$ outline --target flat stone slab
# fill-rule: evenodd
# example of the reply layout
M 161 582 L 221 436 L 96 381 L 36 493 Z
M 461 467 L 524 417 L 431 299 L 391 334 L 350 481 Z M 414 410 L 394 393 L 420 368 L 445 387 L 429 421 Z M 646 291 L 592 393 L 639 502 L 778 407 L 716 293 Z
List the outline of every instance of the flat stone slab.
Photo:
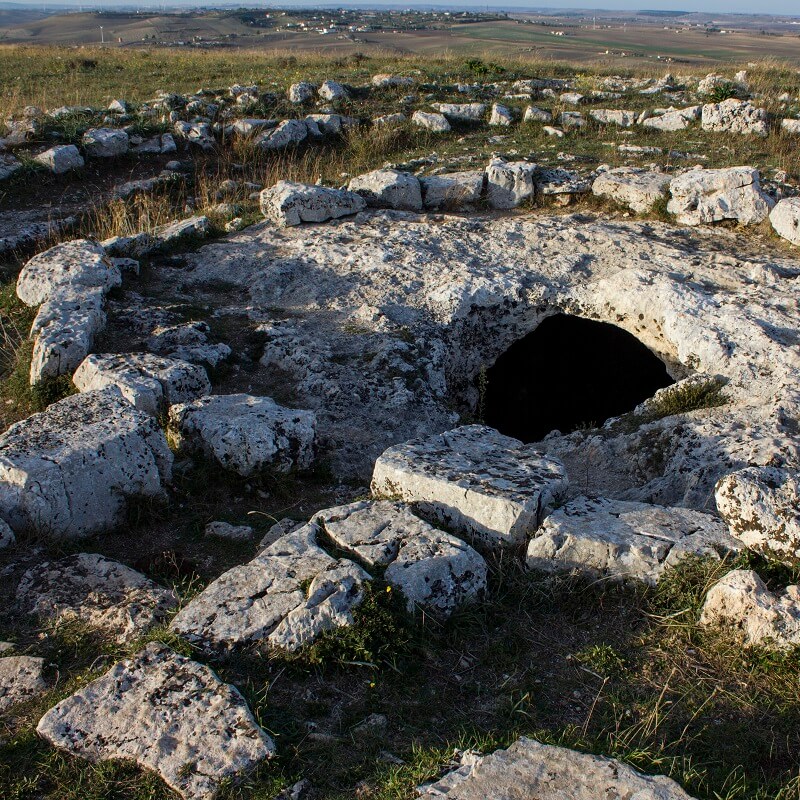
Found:
M 393 169 L 379 169 L 354 177 L 349 181 L 348 189 L 362 196 L 369 206 L 411 211 L 422 211 L 422 199 L 420 181 L 415 175 Z
M 115 759 L 131 760 L 157 773 L 167 785 L 186 798 L 212 798 L 225 781 L 248 771 L 275 752 L 273 741 L 257 724 L 239 690 L 220 681 L 211 669 L 179 655 L 160 643 L 151 643 L 135 656 L 117 664 L 107 673 L 57 705 L 43 716 L 37 727 L 38 734 L 56 747 L 94 762 Z
M 470 546 L 458 538 L 436 528 L 418 517 L 406 505 L 389 501 L 362 501 L 318 512 L 314 519 L 337 546 L 369 567 L 385 567 L 384 580 L 405 596 L 410 612 L 419 607 L 448 615 L 461 606 L 482 599 L 486 589 L 487 566 L 483 558 Z
M 73 381 L 80 392 L 116 386 L 136 409 L 155 416 L 167 410 L 167 406 L 190 401 L 211 393 L 211 385 L 206 372 L 202 366 L 181 360 L 144 353 L 125 353 L 121 354 L 91 354 L 82 362 L 73 376 Z
M 780 592 L 773 593 L 767 587 L 757 573 L 751 570 L 733 570 L 726 575 L 708 591 L 700 619 L 701 624 L 723 626 L 739 632 L 745 644 L 761 646 L 772 649 L 787 649 L 800 645 L 800 586 L 793 585 Z
M 8 656 L 0 658 L 0 714 L 18 703 L 24 702 L 44 692 L 47 686 L 43 676 L 44 662 L 42 658 L 26 656 Z
M 299 225 L 303 222 L 322 222 L 357 213 L 366 207 L 366 202 L 363 197 L 352 192 L 288 181 L 280 181 L 273 186 L 263 190 L 260 195 L 260 205 L 262 213 L 278 225 L 287 226 Z
M 800 475 L 795 471 L 769 467 L 749 467 L 723 477 L 716 485 L 715 498 L 718 511 L 729 527 L 730 533 L 748 547 L 768 556 L 792 564 L 800 563 Z
M 62 622 L 76 621 L 89 628 L 112 636 L 120 643 L 132 641 L 162 621 L 170 610 L 177 605 L 177 598 L 173 592 L 157 584 L 140 573 L 120 563 L 96 554 L 83 553 L 69 556 L 54 562 L 45 562 L 30 569 L 24 574 L 17 588 L 16 598 L 19 609 L 26 614 L 34 614 L 57 625 Z
M 316 432 L 316 417 L 312 411 L 291 409 L 280 406 L 270 398 L 242 394 L 206 396 L 191 402 L 172 406 L 169 413 L 170 425 L 177 434 L 179 447 L 214 459 L 223 467 L 243 476 L 249 476 L 267 468 L 286 473 L 293 468 L 306 469 L 313 463 Z
M 324 632 L 353 623 L 352 611 L 362 600 L 361 584 L 371 577 L 356 564 L 345 559 L 335 560 L 317 544 L 318 525 L 308 524 L 276 541 L 248 563 L 233 568 L 219 577 L 180 611 L 172 621 L 171 629 L 192 643 L 211 653 L 225 652 L 248 646 L 260 648 L 272 646 L 295 650 Z
M 560 461 L 543 455 L 533 448 L 485 426 L 469 425 L 430 437 L 414 439 L 387 449 L 376 461 L 371 484 L 373 493 L 378 496 L 397 498 L 416 505 L 424 514 L 432 516 L 446 526 L 469 538 L 473 537 L 491 546 L 520 544 L 539 526 L 546 507 L 568 488 L 566 472 Z
M 525 798 L 529 800 L 651 800 L 693 800 L 676 782 L 664 776 L 645 775 L 615 759 L 587 754 L 564 748 L 545 744 L 523 737 L 508 748 L 479 758 L 467 758 L 465 764 L 436 782 L 420 789 L 420 797 L 429 799 L 444 797 L 450 800 L 514 800 Z
M 134 409 L 115 388 L 71 396 L 52 405 L 45 411 L 13 425 L 0 438 L 0 515 L 17 533 L 26 530 L 54 536 L 77 537 L 102 532 L 121 521 L 129 498 L 158 497 L 163 494 L 163 482 L 170 478 L 173 458 L 163 433 L 153 418 Z
M 467 208 L 477 203 L 481 199 L 485 178 L 485 171 L 467 171 L 429 176 L 423 176 L 420 181 L 422 187 L 424 207 L 431 210 L 446 210 Z
M 570 501 L 547 517 L 528 545 L 527 564 L 529 568 L 549 572 L 575 570 L 592 575 L 621 579 L 635 578 L 654 585 L 666 569 L 677 564 L 682 558 L 691 555 L 719 557 L 724 554 L 741 550 L 741 544 L 727 533 L 725 524 L 714 516 L 689 509 L 664 507 L 642 503 L 581 496 Z
M 647 213 L 652 209 L 656 202 L 664 197 L 664 192 L 672 177 L 664 173 L 648 170 L 624 167 L 601 173 L 592 184 L 592 191 L 594 195 L 609 198 L 630 208 L 637 213 Z

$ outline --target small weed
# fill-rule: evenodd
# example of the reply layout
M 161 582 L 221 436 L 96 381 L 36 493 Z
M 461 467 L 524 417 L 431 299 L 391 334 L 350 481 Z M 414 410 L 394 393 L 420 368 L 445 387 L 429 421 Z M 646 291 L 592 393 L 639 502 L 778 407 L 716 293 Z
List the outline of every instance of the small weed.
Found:
M 664 418 L 697 410 L 717 407 L 725 404 L 728 400 L 723 391 L 724 381 L 716 378 L 710 378 L 706 380 L 689 381 L 661 390 L 656 397 L 646 402 L 645 416 L 647 423 Z

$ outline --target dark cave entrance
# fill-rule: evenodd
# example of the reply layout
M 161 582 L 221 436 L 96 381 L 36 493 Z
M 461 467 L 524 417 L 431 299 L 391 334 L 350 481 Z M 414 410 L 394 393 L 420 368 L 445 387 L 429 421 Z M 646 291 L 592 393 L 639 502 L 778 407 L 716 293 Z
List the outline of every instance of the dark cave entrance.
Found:
M 534 331 L 512 345 L 485 374 L 482 408 L 485 423 L 505 434 L 526 442 L 538 441 L 555 429 L 567 433 L 584 426 L 599 426 L 608 419 L 626 413 L 660 389 L 673 383 L 663 362 L 630 333 L 613 325 L 563 314 L 559 314 L 545 319 Z

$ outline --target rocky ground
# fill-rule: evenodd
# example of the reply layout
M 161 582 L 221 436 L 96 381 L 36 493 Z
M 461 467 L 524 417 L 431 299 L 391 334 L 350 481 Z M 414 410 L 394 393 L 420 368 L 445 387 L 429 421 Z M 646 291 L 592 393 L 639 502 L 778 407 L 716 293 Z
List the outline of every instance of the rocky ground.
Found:
M 654 157 L 652 165 L 598 163 L 585 154 L 522 153 L 515 147 L 529 131 L 585 149 L 606 129 L 645 137 L 689 130 L 776 157 L 796 133 L 795 95 L 760 89 L 741 74 L 698 76 L 576 79 L 524 76 L 513 82 L 422 88 L 414 75 L 376 74 L 367 86 L 295 81 L 281 98 L 250 85 L 93 109 L 27 110 L 8 122 L 4 160 L 9 284 L 3 297 L 5 431 L 0 437 L 0 786 L 9 797 L 228 797 L 594 796 L 600 783 L 608 795 L 653 798 L 791 798 L 797 791 L 800 508 L 798 498 L 800 204 L 791 154 L 779 172 L 731 153 L 682 153 L 625 139 L 623 160 Z M 484 424 L 497 361 L 553 318 L 586 320 L 628 334 L 664 372 L 663 386 L 600 420 L 593 402 L 618 387 L 581 384 L 581 341 L 560 344 L 583 418 L 534 442 L 521 441 Z M 524 359 L 516 368 L 531 397 L 559 393 L 564 376 L 531 375 Z M 610 350 L 609 374 L 637 383 L 625 351 Z M 512 390 L 492 404 L 519 414 L 520 397 Z M 57 185 L 64 192 L 45 214 L 41 199 Z M 491 130 L 492 154 L 476 146 L 484 125 Z M 404 149 L 404 158 L 383 164 L 386 145 Z M 414 155 L 434 137 L 444 154 Z M 55 120 L 85 120 L 68 137 Z M 355 117 L 356 100 L 384 113 Z

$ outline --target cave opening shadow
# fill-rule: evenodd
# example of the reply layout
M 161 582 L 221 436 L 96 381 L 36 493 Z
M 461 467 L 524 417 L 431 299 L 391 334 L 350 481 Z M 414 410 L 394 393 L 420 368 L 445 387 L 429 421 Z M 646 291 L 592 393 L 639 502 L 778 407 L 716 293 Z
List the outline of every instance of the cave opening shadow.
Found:
M 662 361 L 641 342 L 628 332 L 611 324 L 563 314 L 547 318 L 532 332 L 509 347 L 486 372 L 482 400 L 484 422 L 505 434 L 526 442 L 539 441 L 555 429 L 567 433 L 582 427 L 600 426 L 608 419 L 629 412 L 659 389 L 674 383 Z

